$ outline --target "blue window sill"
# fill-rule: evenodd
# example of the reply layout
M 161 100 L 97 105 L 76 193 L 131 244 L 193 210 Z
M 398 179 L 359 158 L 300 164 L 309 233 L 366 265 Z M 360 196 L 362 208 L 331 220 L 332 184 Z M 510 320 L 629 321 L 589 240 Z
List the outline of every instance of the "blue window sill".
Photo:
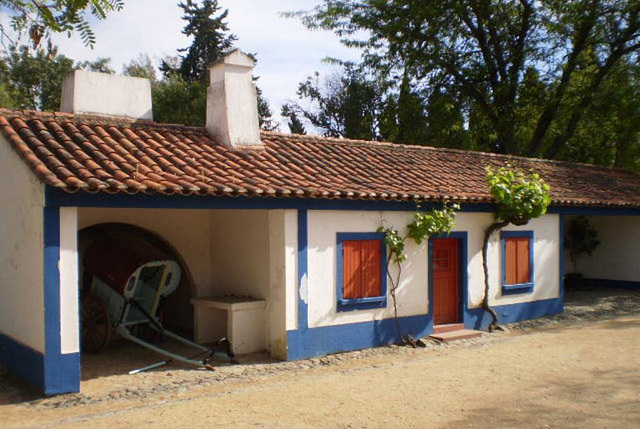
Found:
M 502 285 L 502 295 L 506 295 L 529 293 L 533 292 L 534 287 L 534 283 L 524 283 L 522 284 L 506 285 Z
M 386 296 L 382 296 L 378 297 L 374 297 L 355 299 L 339 299 L 337 303 L 337 310 L 340 312 L 380 308 L 385 308 L 387 304 L 387 300 Z

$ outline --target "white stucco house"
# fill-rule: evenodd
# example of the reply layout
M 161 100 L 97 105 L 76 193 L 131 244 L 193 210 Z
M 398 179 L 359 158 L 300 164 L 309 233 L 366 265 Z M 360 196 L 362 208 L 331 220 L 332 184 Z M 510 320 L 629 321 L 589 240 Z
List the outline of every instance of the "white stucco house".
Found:
M 584 274 L 595 281 L 633 287 L 640 285 L 640 176 L 634 173 L 594 166 L 437 148 L 283 134 L 259 131 L 251 60 L 237 50 L 211 68 L 206 128 L 154 123 L 151 119 L 150 85 L 146 80 L 77 71 L 65 81 L 61 113 L 0 110 L 0 363 L 49 394 L 80 390 L 81 346 L 79 311 L 82 253 L 89 236 L 127 229 L 163 248 L 181 264 L 183 275 L 177 291 L 164 303 L 165 320 L 203 342 L 228 334 L 240 353 L 265 350 L 282 359 L 298 359 L 398 342 L 386 280 L 385 247 L 376 231 L 383 222 L 403 231 L 416 211 L 440 206 L 444 199 L 461 203 L 454 232 L 448 237 L 436 237 L 421 246 L 411 243 L 397 296 L 399 320 L 403 333 L 417 338 L 432 334 L 435 325 L 458 324 L 477 329 L 486 327 L 490 317 L 480 308 L 483 290 L 481 251 L 484 230 L 494 219 L 495 208 L 486 187 L 484 167 L 510 164 L 534 169 L 551 185 L 553 202 L 547 214 L 521 227 L 510 226 L 493 238 L 489 251 L 491 302 L 504 323 L 558 313 L 563 310 L 563 228 L 570 216 L 590 215 L 603 244 L 584 266 Z M 237 309 L 218 304 L 224 295 L 239 298 Z

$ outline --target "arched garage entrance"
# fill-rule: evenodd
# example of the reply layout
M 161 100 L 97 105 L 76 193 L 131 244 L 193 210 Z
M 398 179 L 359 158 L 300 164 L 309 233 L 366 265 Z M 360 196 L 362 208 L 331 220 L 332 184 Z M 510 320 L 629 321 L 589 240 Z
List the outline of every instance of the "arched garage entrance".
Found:
M 99 352 L 109 355 L 109 347 L 102 347 L 101 339 L 105 339 L 104 346 L 107 346 L 108 334 L 108 324 L 94 313 L 113 313 L 113 306 L 108 305 L 104 296 L 96 296 L 95 289 L 97 280 L 95 274 L 98 270 L 103 278 L 112 275 L 116 276 L 124 261 L 123 255 L 135 248 L 159 255 L 164 259 L 174 261 L 179 268 L 179 279 L 174 282 L 175 291 L 160 299 L 158 310 L 164 327 L 187 338 L 193 338 L 193 310 L 190 302 L 194 289 L 193 277 L 185 261 L 173 246 L 159 235 L 140 227 L 123 223 L 103 223 L 83 228 L 78 235 L 78 256 L 80 297 L 82 297 L 81 314 L 91 322 L 85 321 L 82 332 L 83 341 L 82 348 L 83 352 Z M 107 243 L 115 243 L 123 247 L 122 252 L 99 249 Z M 96 252 L 106 260 L 95 259 Z M 146 275 L 153 275 L 153 270 L 149 268 Z M 92 325 L 87 336 L 87 325 Z M 104 364 L 107 360 L 99 360 Z M 110 288 L 108 293 L 114 293 Z M 112 332 L 112 337 L 118 337 Z M 167 276 L 167 283 L 171 280 Z M 88 374 L 83 374 L 85 379 Z M 103 310 L 109 308 L 108 312 Z

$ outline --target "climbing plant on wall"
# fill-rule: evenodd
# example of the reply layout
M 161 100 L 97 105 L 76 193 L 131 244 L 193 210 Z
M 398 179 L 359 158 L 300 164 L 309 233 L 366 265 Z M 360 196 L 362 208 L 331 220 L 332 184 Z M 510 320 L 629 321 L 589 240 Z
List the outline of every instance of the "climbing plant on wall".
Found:
M 407 239 L 412 239 L 416 244 L 420 245 L 431 237 L 440 234 L 448 234 L 455 226 L 455 211 L 461 207 L 457 204 L 445 202 L 441 210 L 417 211 L 414 215 L 413 221 L 406 226 L 407 232 L 403 235 L 395 228 L 383 225 L 379 227 L 377 231 L 385 235 L 384 241 L 389 250 L 387 258 L 387 276 L 391 285 L 390 289 L 394 310 L 394 318 L 399 337 L 406 344 L 410 344 L 415 347 L 417 343 L 410 333 L 406 338 L 403 334 L 399 324 L 398 317 L 396 295 L 399 286 L 402 273 L 402 264 L 408 259 L 405 250 L 405 243 Z M 395 277 L 389 269 L 392 265 L 396 267 Z
M 485 284 L 483 300 L 483 308 L 492 316 L 492 321 L 489 327 L 490 332 L 500 328 L 498 315 L 491 307 L 489 303 L 489 275 L 487 258 L 488 244 L 493 233 L 511 224 L 519 226 L 527 224 L 530 220 L 545 214 L 551 201 L 550 188 L 539 175 L 532 171 L 528 173 L 508 165 L 495 170 L 486 166 L 487 176 L 487 182 L 494 201 L 497 205 L 496 220 L 485 231 L 482 253 L 484 278 Z

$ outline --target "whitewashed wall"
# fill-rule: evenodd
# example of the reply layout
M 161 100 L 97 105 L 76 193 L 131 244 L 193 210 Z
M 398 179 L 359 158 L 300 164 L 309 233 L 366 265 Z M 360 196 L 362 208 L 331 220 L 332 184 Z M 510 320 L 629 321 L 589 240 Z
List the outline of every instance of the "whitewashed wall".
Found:
M 296 291 L 297 277 L 297 210 L 275 210 L 269 212 L 269 293 L 267 301 L 267 347 L 273 356 L 283 359 L 287 358 L 286 330 L 297 329 L 297 295 Z
M 211 285 L 213 295 L 226 294 L 245 295 L 266 300 L 269 290 L 269 218 L 268 211 L 260 210 L 221 210 L 210 212 L 211 232 L 211 264 L 213 281 Z
M 79 312 L 78 263 L 78 248 L 77 207 L 65 207 L 60 209 L 60 257 L 59 262 L 60 284 L 60 324 L 61 350 L 63 354 L 80 352 L 79 323 Z
M 393 309 L 389 295 L 387 308 L 336 312 L 336 233 L 341 232 L 375 232 L 383 221 L 403 232 L 413 216 L 412 212 L 328 211 L 309 211 L 309 326 L 313 327 L 361 322 L 392 317 Z M 535 285 L 533 293 L 502 296 L 500 280 L 500 256 L 499 233 L 494 234 L 489 250 L 490 284 L 490 299 L 493 305 L 503 305 L 559 297 L 559 215 L 546 215 L 541 218 L 533 220 L 528 225 L 521 227 L 510 226 L 504 230 L 534 230 L 534 254 Z M 426 242 L 419 246 L 412 242 L 407 242 L 408 261 L 403 265 L 403 271 L 398 293 L 398 312 L 401 317 L 428 313 L 428 252 Z M 480 307 L 484 288 L 481 251 L 484 231 L 493 221 L 493 213 L 458 213 L 455 231 L 466 231 L 468 235 L 468 307 Z
M 213 272 L 213 295 L 231 294 L 248 296 L 267 300 L 265 327 L 265 347 L 277 356 L 286 357 L 285 340 L 287 325 L 287 317 L 293 311 L 291 307 L 296 305 L 295 284 L 297 253 L 297 212 L 293 210 L 220 210 L 211 212 L 211 264 Z
M 5 334 L 40 352 L 44 352 L 44 305 L 43 266 L 43 220 L 44 190 L 43 186 L 14 151 L 6 140 L 0 135 L 0 173 L 3 177 L 0 181 L 0 241 L 0 332 Z
M 337 312 L 336 307 L 337 298 L 336 283 L 336 233 L 341 232 L 375 232 L 383 220 L 388 225 L 401 229 L 412 220 L 412 213 L 401 212 L 335 211 L 308 211 L 309 262 L 308 275 L 308 312 L 309 328 L 313 327 L 370 321 L 390 318 L 394 315 L 390 295 L 386 308 Z M 412 242 L 405 247 L 409 258 L 403 266 L 402 278 L 397 292 L 399 316 L 426 314 L 428 310 L 427 282 L 428 278 L 427 249 L 426 243 L 419 247 Z M 388 290 L 392 286 L 388 282 Z
M 560 268 L 559 215 L 545 215 L 539 218 L 531 220 L 528 225 L 518 227 L 513 225 L 504 228 L 505 231 L 534 231 L 534 289 L 532 293 L 501 296 L 501 279 L 500 236 L 498 232 L 494 233 L 488 251 L 488 256 L 490 275 L 490 303 L 497 305 L 502 305 L 541 300 L 559 297 L 560 289 Z M 463 213 L 458 216 L 458 223 L 457 230 L 469 230 L 469 255 L 470 261 L 469 272 L 469 308 L 481 307 L 483 292 L 482 256 L 481 252 L 484 230 L 493 220 L 493 215 Z
M 597 230 L 600 244 L 591 256 L 584 255 L 578 259 L 578 271 L 588 278 L 625 281 L 640 282 L 640 216 L 589 216 L 590 224 Z M 573 267 L 566 254 L 566 272 L 573 272 Z M 573 218 L 567 215 L 564 220 L 568 222 Z

